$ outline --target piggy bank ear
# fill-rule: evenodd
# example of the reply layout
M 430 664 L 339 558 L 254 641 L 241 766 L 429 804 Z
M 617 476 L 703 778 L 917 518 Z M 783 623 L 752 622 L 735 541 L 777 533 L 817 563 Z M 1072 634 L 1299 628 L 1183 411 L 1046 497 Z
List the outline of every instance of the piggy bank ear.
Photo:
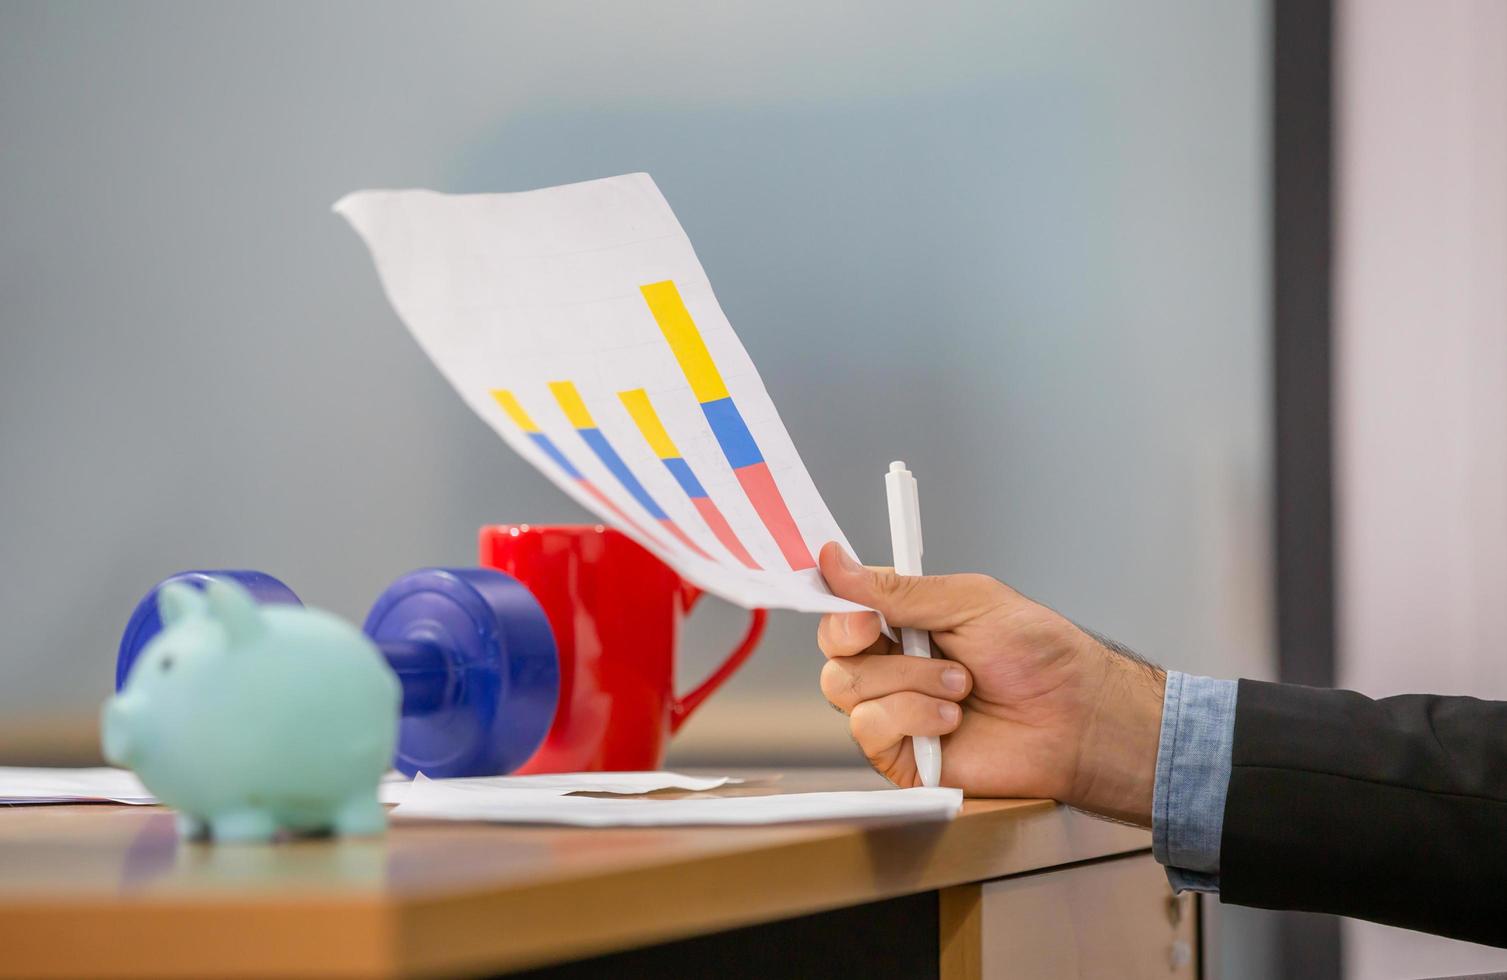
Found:
M 251 639 L 260 634 L 263 628 L 263 622 L 260 610 L 254 598 L 239 584 L 227 579 L 215 578 L 206 585 L 205 596 L 210 616 L 223 625 L 232 644 Z
M 160 621 L 165 628 L 181 621 L 204 614 L 206 607 L 205 596 L 196 588 L 182 582 L 170 582 L 160 589 L 157 596 L 157 605 Z

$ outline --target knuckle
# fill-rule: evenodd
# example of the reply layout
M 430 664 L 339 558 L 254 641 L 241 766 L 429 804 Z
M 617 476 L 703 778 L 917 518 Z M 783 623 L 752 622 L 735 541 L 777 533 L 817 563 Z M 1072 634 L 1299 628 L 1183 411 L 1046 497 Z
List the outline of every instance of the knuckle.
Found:
M 817 631 L 817 644 L 820 651 L 829 658 L 840 654 L 836 648 L 833 639 L 834 621 L 833 614 L 829 614 L 822 617 L 819 623 Z
M 866 713 L 860 710 L 864 706 L 861 704 L 854 707 L 848 714 L 848 726 L 850 737 L 867 755 L 867 749 L 865 745 L 868 728 Z
M 829 660 L 824 664 L 820 673 L 820 688 L 824 696 L 833 703 L 837 704 L 845 698 L 845 694 L 851 688 L 851 683 L 844 676 L 847 672 L 845 664 L 837 660 Z
M 850 712 L 850 730 L 853 737 L 865 751 L 868 753 L 880 727 L 882 709 L 875 702 L 859 702 Z
M 870 570 L 870 575 L 872 589 L 882 597 L 892 600 L 904 597 L 909 588 L 910 579 L 888 570 Z
M 849 640 L 850 649 L 863 649 L 871 645 L 880 635 L 878 616 L 871 612 L 843 613 L 842 627 Z
M 1009 596 L 1012 590 L 997 579 L 981 573 L 966 573 L 958 576 L 958 583 L 967 594 L 977 596 L 983 601 L 990 604 L 1003 601 Z
M 913 576 L 904 576 L 897 574 L 890 575 L 891 586 L 890 597 L 892 601 L 903 602 L 911 598 L 916 590 L 920 578 Z
M 843 694 L 855 703 L 866 700 L 865 696 L 864 673 L 861 665 L 854 665 L 843 671 L 846 684 Z

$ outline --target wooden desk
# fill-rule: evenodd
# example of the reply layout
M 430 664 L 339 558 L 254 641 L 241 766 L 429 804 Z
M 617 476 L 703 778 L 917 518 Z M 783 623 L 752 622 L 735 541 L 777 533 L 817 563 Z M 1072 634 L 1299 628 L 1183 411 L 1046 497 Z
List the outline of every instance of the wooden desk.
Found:
M 496 974 L 703 936 L 748 937 L 750 925 L 769 930 L 867 903 L 910 902 L 904 915 L 935 909 L 911 930 L 885 927 L 886 933 L 911 933 L 932 945 L 923 955 L 943 977 L 994 975 L 1006 959 L 1036 964 L 1031 977 L 1064 971 L 1092 976 L 1094 962 L 1113 963 L 1116 976 L 1134 976 L 1143 960 L 1152 976 L 1194 975 L 1168 966 L 1196 951 L 1196 915 L 1190 902 L 1175 902 L 1150 857 L 1148 833 L 1075 813 L 1047 801 L 977 801 L 950 823 L 900 824 L 828 823 L 771 827 L 607 830 L 404 822 L 377 840 L 307 840 L 274 846 L 179 844 L 170 814 L 162 809 L 103 805 L 0 808 L 0 976 L 109 977 L 119 976 L 250 977 L 326 975 L 364 977 Z M 885 783 L 865 770 L 802 771 L 737 789 L 741 794 L 880 787 Z M 884 945 L 865 941 L 863 923 L 887 921 L 879 904 L 842 927 L 805 931 L 860 950 Z M 682 964 L 714 947 L 662 946 Z M 760 948 L 785 944 L 776 931 L 757 941 Z

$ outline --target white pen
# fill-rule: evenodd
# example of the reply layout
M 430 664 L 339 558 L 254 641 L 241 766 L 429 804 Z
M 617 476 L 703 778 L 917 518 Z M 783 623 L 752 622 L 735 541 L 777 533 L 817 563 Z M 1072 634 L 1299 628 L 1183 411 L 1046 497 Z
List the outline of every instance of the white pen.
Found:
M 917 576 L 922 574 L 922 536 L 916 480 L 903 461 L 893 461 L 885 475 L 894 569 L 898 575 Z M 918 772 L 924 786 L 935 787 L 940 784 L 941 764 L 940 739 L 936 736 L 913 736 L 913 751 Z M 902 627 L 900 634 L 903 653 L 908 656 L 931 658 L 931 645 L 929 631 Z

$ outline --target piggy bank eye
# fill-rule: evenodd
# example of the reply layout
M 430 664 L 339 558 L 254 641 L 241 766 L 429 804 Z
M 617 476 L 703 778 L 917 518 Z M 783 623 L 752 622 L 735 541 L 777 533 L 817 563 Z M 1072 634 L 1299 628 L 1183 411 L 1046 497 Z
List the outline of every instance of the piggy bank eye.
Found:
M 172 655 L 166 655 L 161 659 L 160 666 L 160 672 L 165 673 L 169 672 L 173 666 L 174 661 Z

